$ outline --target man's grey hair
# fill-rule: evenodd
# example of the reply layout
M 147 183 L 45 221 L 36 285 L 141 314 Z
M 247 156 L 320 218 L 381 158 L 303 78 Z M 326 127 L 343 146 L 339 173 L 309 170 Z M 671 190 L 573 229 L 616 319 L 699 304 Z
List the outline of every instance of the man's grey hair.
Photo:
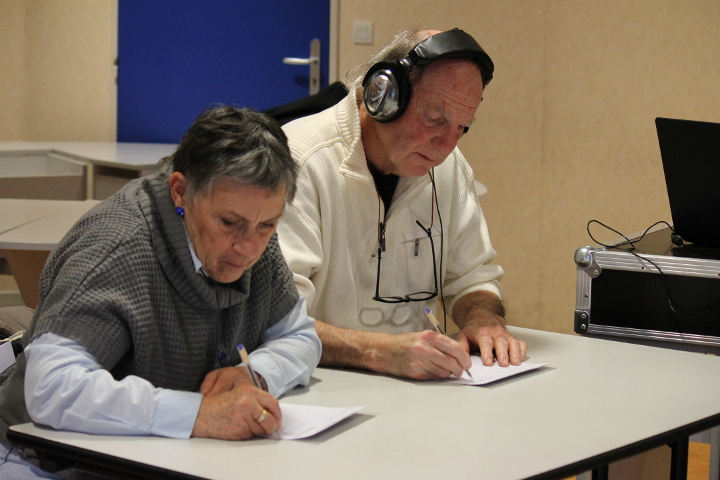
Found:
M 405 58 L 416 45 L 430 36 L 423 31 L 417 31 L 403 30 L 396 34 L 391 42 L 375 55 L 366 63 L 360 65 L 350 70 L 343 81 L 344 84 L 348 90 L 356 89 L 358 102 L 362 99 L 363 88 L 362 83 L 365 76 L 372 66 L 381 62 L 393 62 Z M 410 76 L 411 83 L 417 83 L 425 66 L 421 66 L 413 69 Z
M 251 110 L 225 106 L 207 109 L 197 118 L 183 137 L 175 152 L 159 161 L 158 170 L 168 175 L 174 172 L 181 172 L 187 179 L 189 202 L 199 195 L 210 193 L 214 183 L 221 178 L 231 178 L 250 186 L 273 192 L 286 187 L 286 201 L 291 202 L 294 197 L 296 187 L 297 167 L 291 156 L 285 134 L 277 122 L 268 115 Z

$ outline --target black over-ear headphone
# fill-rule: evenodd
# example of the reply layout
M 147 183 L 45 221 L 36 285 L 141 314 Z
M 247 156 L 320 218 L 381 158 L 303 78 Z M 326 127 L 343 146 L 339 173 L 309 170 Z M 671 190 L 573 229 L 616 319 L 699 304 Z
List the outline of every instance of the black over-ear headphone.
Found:
M 483 87 L 489 83 L 493 75 L 494 65 L 488 54 L 480 46 L 472 36 L 456 28 L 429 37 L 415 46 L 405 58 L 392 62 L 379 62 L 371 67 L 363 80 L 363 98 L 365 109 L 370 116 L 380 122 L 390 122 L 399 118 L 407 107 L 411 96 L 410 73 L 415 66 L 425 65 L 440 59 L 457 58 L 466 58 L 476 62 L 481 71 Z

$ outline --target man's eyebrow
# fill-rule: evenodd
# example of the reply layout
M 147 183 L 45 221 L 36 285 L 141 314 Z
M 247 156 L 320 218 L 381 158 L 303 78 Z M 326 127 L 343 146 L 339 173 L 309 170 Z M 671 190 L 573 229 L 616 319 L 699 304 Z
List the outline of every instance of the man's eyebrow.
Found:
M 448 123 L 452 123 L 445 110 L 441 107 L 430 107 L 432 108 L 436 111 L 443 116 L 443 117 Z M 459 124 L 460 126 L 464 126 L 468 127 L 472 125 L 475 121 L 477 117 L 473 117 L 467 124 Z
M 437 114 L 441 116 L 443 120 L 449 124 L 453 123 L 446 113 L 445 109 L 440 106 L 427 106 L 421 109 L 426 114 L 431 112 Z M 465 134 L 476 120 L 476 117 L 473 117 L 468 124 L 458 124 L 458 126 L 463 128 Z

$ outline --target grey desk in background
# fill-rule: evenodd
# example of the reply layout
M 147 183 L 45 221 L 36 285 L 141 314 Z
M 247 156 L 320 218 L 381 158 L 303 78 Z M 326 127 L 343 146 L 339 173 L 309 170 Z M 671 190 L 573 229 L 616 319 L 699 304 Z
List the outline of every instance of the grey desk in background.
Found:
M 0 142 L 0 201 L 6 202 L 0 206 L 0 242 L 6 253 L 0 252 L 0 273 L 12 271 L 25 304 L 34 308 L 37 302 L 37 279 L 49 252 L 71 226 L 90 207 L 73 212 L 66 209 L 63 201 L 102 200 L 113 194 L 129 181 L 154 172 L 160 159 L 174 152 L 176 144 L 119 143 L 111 142 L 54 142 Z M 23 208 L 29 215 L 16 226 L 15 218 L 18 212 L 8 210 L 12 201 L 25 201 Z M 6 233 L 18 226 L 34 220 L 41 220 L 32 227 L 23 227 L 13 233 Z M 36 201 L 42 211 L 30 206 L 31 201 Z
M 137 478 L 277 479 L 284 478 L 319 480 L 330 478 L 359 479 L 436 478 L 512 480 L 523 479 L 563 479 L 665 444 L 676 444 L 675 469 L 687 463 L 687 436 L 720 425 L 720 358 L 691 353 L 511 327 L 512 333 L 529 343 L 531 362 L 549 362 L 549 367 L 484 387 L 472 387 L 403 380 L 362 372 L 317 368 L 309 389 L 297 389 L 281 402 L 341 407 L 368 404 L 361 413 L 310 439 L 295 441 L 254 440 L 241 443 L 206 439 L 177 440 L 154 437 L 113 437 L 55 431 L 26 424 L 11 428 L 10 441 L 77 462 L 89 469 L 100 469 L 115 476 L 132 475 Z
M 0 198 L 0 253 L 6 260 L 14 277 L 25 305 L 31 308 L 36 308 L 39 296 L 38 289 L 40 274 L 50 253 L 73 225 L 89 210 L 100 202 L 96 200 L 74 201 L 48 200 L 12 199 Z
M 0 197 L 11 198 L 58 198 L 71 200 L 107 198 L 130 180 L 154 172 L 158 161 L 162 158 L 174 152 L 176 145 L 170 144 L 97 142 L 0 142 Z M 4 174 L 3 162 L 8 166 Z M 2 190 L 7 190 L 11 195 L 3 194 Z M 72 196 L 46 196 L 50 194 Z

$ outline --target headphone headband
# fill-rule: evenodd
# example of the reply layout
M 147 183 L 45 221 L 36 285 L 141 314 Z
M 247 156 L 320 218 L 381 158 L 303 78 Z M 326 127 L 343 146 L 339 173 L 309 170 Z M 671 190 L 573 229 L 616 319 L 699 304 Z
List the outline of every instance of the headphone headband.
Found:
M 468 59 L 477 64 L 481 72 L 483 87 L 487 85 L 493 77 L 494 63 L 472 36 L 457 28 L 431 36 L 414 46 L 405 58 L 392 62 L 379 62 L 370 68 L 363 80 L 363 99 L 367 113 L 378 122 L 390 122 L 400 117 L 407 106 L 411 93 L 409 75 L 414 67 L 429 64 L 440 59 L 463 58 Z
M 483 86 L 487 85 L 493 77 L 494 65 L 491 59 L 473 37 L 462 30 L 456 28 L 429 37 L 415 46 L 404 59 L 397 62 L 404 65 L 409 63 L 411 67 L 428 64 L 440 59 L 457 58 L 465 58 L 476 62 L 481 70 Z

